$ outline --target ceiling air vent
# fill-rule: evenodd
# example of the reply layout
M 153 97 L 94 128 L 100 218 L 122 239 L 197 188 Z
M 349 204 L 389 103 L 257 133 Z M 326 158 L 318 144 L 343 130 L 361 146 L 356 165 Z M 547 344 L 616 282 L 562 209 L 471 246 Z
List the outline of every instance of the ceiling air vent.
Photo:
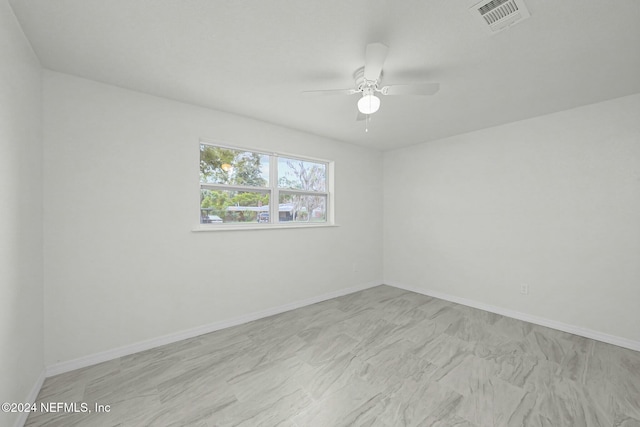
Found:
M 492 34 L 499 32 L 529 17 L 530 15 L 523 1 L 524 0 L 486 0 L 477 4 L 468 10 L 481 21 L 483 26 Z

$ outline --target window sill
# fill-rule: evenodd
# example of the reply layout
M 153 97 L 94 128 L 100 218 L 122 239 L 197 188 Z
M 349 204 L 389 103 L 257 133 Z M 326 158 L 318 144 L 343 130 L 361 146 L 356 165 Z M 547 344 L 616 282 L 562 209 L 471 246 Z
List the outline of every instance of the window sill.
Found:
M 263 224 L 259 225 L 257 224 L 235 225 L 212 225 L 208 226 L 200 225 L 192 229 L 192 232 L 228 231 L 251 230 L 263 230 L 286 229 L 313 228 L 318 228 L 339 227 L 339 225 L 326 223 L 320 224 L 299 224 Z

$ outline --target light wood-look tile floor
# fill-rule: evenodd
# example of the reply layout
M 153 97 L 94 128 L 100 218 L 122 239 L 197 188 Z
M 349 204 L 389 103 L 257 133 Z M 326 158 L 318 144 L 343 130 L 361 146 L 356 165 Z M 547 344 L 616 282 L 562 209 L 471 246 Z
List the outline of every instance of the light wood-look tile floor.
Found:
M 554 426 L 640 426 L 640 353 L 486 312 L 386 286 L 378 287 L 75 371 L 46 379 L 37 402 L 85 402 L 91 409 L 95 403 L 112 406 L 110 413 L 31 413 L 26 426 L 323 426 Z

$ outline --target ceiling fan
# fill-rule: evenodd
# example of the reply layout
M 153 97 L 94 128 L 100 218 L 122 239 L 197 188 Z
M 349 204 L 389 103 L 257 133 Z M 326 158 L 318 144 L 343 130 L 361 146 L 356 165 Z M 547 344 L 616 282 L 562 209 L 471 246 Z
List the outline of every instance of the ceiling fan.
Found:
M 439 91 L 440 83 L 398 84 L 381 86 L 382 69 L 389 49 L 385 44 L 377 42 L 368 44 L 365 51 L 365 65 L 354 72 L 355 88 L 351 89 L 323 90 L 305 91 L 302 95 L 347 95 L 362 94 L 357 104 L 359 115 L 358 113 L 357 120 L 363 120 L 368 116 L 376 112 L 380 107 L 380 99 L 376 94 L 389 95 L 432 95 Z

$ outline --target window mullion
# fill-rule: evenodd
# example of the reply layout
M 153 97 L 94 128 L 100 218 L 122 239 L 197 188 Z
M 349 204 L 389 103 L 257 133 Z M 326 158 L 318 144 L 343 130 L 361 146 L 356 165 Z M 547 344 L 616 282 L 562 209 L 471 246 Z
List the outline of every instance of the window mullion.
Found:
M 285 194 L 307 195 L 312 196 L 328 196 L 329 193 L 327 192 L 313 191 L 309 190 L 287 189 L 284 188 L 278 191 Z
M 264 193 L 270 193 L 269 188 L 259 187 L 255 187 L 240 185 L 221 184 L 211 183 L 200 183 L 201 189 L 213 190 L 214 191 L 218 190 L 237 191 L 249 192 Z
M 271 223 L 277 223 L 279 220 L 279 200 L 278 177 L 278 156 L 273 154 L 269 156 L 269 178 L 271 194 L 270 197 L 270 213 Z

